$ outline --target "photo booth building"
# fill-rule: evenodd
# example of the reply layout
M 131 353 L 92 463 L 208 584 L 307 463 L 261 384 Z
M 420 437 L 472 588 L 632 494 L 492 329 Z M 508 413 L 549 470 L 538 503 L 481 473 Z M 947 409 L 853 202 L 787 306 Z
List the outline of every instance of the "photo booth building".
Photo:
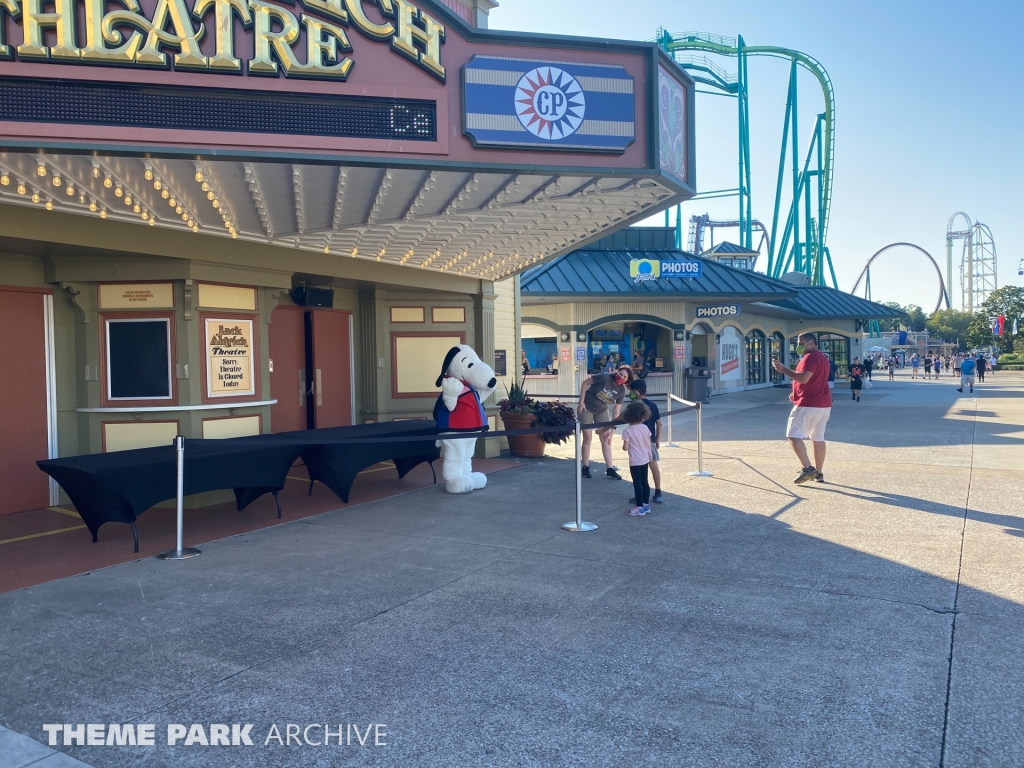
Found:
M 120 5 L 92 0 L 3 0 L 0 11 L 0 513 L 44 507 L 62 498 L 34 464 L 39 459 L 168 444 L 174 435 L 214 438 L 430 416 L 439 361 L 453 344 L 466 342 L 495 364 L 502 385 L 511 381 L 520 357 L 515 275 L 694 195 L 693 82 L 654 44 L 491 31 L 484 27 L 493 0 L 141 0 Z M 591 320 L 554 318 L 551 331 L 590 332 Z M 662 320 L 669 333 L 695 330 L 680 311 Z
M 626 362 L 645 368 L 648 393 L 685 395 L 687 375 L 706 368 L 711 395 L 789 383 L 769 365 L 772 355 L 793 367 L 798 359 L 794 351 L 798 334 L 807 330 L 818 334 L 820 348 L 837 364 L 841 378 L 854 357 L 865 356 L 862 340 L 869 321 L 904 316 L 891 308 L 828 287 L 807 285 L 804 274 L 793 274 L 780 281 L 753 271 L 758 253 L 724 242 L 698 256 L 676 249 L 674 228 L 634 227 L 610 235 L 517 276 L 520 313 L 519 338 L 531 372 L 524 377 L 527 390 L 538 395 L 578 393 L 583 378 Z M 700 262 L 699 276 L 691 277 L 668 273 L 664 264 Z M 658 263 L 660 275 L 638 280 L 637 266 L 646 262 Z

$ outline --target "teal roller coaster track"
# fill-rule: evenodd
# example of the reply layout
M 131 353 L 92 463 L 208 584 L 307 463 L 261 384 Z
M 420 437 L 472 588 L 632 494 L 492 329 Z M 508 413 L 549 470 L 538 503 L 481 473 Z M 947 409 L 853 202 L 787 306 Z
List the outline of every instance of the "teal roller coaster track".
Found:
M 742 37 L 732 38 L 693 32 L 675 34 L 659 29 L 657 43 L 699 83 L 737 98 L 739 129 L 739 177 L 737 190 L 732 190 L 739 198 L 739 245 L 752 249 L 754 225 L 751 198 L 749 126 L 748 56 L 766 56 L 789 60 L 791 67 L 773 216 L 768 245 L 767 274 L 775 278 L 792 270 L 808 274 L 813 285 L 826 285 L 826 267 L 833 288 L 838 286 L 826 240 L 832 192 L 835 124 L 835 105 L 832 84 L 823 66 L 811 56 L 794 50 L 773 46 L 747 46 Z M 799 147 L 797 74 L 801 67 L 816 78 L 822 89 L 825 111 L 818 114 L 805 157 L 801 163 Z M 737 71 L 733 76 L 707 57 L 703 53 L 737 58 Z M 788 176 L 792 187 L 789 211 L 780 217 L 782 200 Z M 787 172 L 787 158 L 792 162 Z

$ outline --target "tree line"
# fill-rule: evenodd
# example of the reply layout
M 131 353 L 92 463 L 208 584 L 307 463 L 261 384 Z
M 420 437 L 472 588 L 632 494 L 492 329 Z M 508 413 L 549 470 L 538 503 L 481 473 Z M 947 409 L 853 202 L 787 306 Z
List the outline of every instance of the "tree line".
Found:
M 958 341 L 962 350 L 994 346 L 1006 353 L 1024 353 L 1024 288 L 1005 286 L 992 292 L 977 313 L 971 313 L 953 309 L 941 309 L 928 316 L 919 305 L 912 304 L 904 306 L 896 302 L 884 302 L 885 305 L 906 312 L 907 317 L 894 320 L 880 321 L 882 332 L 890 332 L 898 330 L 921 331 L 927 330 L 932 337 L 950 341 Z M 998 338 L 992 334 L 992 319 L 1001 315 L 1005 318 L 1005 330 Z M 1013 334 L 1015 318 L 1017 322 L 1018 334 Z

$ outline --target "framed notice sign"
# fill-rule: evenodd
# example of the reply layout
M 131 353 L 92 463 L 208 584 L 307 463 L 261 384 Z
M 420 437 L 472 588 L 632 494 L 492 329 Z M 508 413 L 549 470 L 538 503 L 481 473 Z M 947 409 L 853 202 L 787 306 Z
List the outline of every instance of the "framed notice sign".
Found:
M 255 395 L 253 349 L 254 344 L 253 319 L 227 319 L 205 318 L 206 387 L 209 398 Z

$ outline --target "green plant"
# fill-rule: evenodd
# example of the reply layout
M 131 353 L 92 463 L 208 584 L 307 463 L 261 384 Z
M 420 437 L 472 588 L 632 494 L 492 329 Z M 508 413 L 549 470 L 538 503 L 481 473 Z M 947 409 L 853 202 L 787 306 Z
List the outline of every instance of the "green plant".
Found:
M 529 397 L 527 391 L 517 381 L 513 383 L 511 388 L 506 386 L 507 397 L 498 402 L 500 412 L 515 412 L 523 414 L 531 410 L 536 401 Z

